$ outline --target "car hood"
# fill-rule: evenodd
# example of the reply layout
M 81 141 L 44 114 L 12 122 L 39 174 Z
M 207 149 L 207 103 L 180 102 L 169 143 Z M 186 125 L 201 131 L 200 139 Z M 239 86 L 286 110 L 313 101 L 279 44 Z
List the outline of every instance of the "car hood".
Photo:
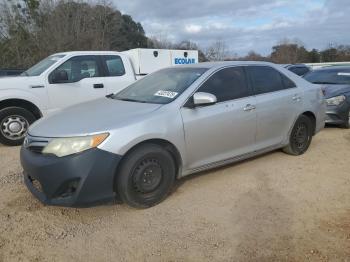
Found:
M 41 85 L 43 85 L 42 80 L 40 77 L 32 76 L 34 77 L 20 76 L 17 76 L 13 77 L 1 77 L 0 80 L 0 90 L 8 89 L 13 88 L 23 88 Z
M 329 98 L 340 95 L 347 93 L 350 93 L 350 85 L 336 85 L 328 84 L 326 85 L 322 85 L 322 88 L 325 92 L 325 98 Z
M 135 122 L 143 120 L 147 115 L 161 107 L 159 104 L 154 104 L 131 102 L 111 99 L 109 98 L 102 98 L 73 106 L 62 110 L 56 113 L 43 118 L 35 123 L 30 127 L 28 132 L 31 136 L 48 137 L 59 137 L 82 136 L 100 132 L 104 132 L 122 127 Z

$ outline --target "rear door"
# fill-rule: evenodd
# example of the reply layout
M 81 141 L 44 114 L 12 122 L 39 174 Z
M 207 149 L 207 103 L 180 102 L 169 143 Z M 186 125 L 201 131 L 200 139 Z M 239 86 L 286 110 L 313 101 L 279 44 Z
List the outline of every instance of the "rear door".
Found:
M 198 168 L 202 166 L 224 160 L 250 152 L 254 149 L 256 130 L 256 113 L 254 109 L 255 99 L 248 87 L 245 73 L 242 67 L 231 67 L 222 69 L 211 76 L 197 91 L 211 93 L 217 97 L 217 104 L 192 108 L 184 106 L 181 110 L 184 125 L 188 164 L 186 168 L 190 170 Z
M 52 109 L 54 110 L 64 108 L 76 104 L 102 97 L 107 94 L 104 85 L 103 69 L 97 56 L 91 55 L 82 55 L 80 56 L 76 56 L 69 59 L 53 71 L 50 73 L 48 81 L 48 93 Z M 52 77 L 55 71 L 65 71 L 68 76 L 68 80 L 63 83 L 52 83 Z
M 285 139 L 289 131 L 293 125 L 296 118 L 300 113 L 302 106 L 302 90 L 296 87 L 294 82 L 274 68 L 269 66 L 246 66 L 246 70 L 248 74 L 252 88 L 256 97 L 257 127 L 256 144 L 257 150 L 278 145 Z

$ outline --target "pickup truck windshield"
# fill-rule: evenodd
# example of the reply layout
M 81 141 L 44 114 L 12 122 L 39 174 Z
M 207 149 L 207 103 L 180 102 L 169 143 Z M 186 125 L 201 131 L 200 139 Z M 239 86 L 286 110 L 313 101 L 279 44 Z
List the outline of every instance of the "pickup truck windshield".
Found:
M 166 104 L 171 102 L 179 96 L 196 80 L 206 71 L 209 69 L 205 68 L 167 68 L 153 73 L 134 83 L 112 97 L 113 99 L 136 102 L 145 103 Z
M 33 66 L 21 74 L 21 76 L 38 76 L 59 60 L 65 56 L 66 55 L 53 55 L 46 58 Z
M 341 68 L 337 69 L 331 68 L 332 69 L 322 70 L 316 70 L 309 73 L 304 76 L 305 79 L 310 82 L 316 84 L 337 84 L 342 85 L 346 84 L 346 85 L 350 84 L 350 68 L 342 69 Z

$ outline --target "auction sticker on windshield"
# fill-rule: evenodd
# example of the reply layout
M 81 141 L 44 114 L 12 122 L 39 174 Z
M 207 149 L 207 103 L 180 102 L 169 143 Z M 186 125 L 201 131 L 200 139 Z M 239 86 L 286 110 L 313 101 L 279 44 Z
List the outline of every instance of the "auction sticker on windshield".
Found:
M 177 96 L 178 93 L 176 92 L 168 91 L 160 90 L 158 91 L 153 95 L 158 96 L 165 97 L 173 99 L 173 98 Z

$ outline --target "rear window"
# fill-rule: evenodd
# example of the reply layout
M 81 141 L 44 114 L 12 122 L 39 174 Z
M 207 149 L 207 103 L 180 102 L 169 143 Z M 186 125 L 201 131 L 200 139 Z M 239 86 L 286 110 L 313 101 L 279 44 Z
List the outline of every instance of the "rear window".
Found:
M 309 72 L 311 70 L 307 67 L 292 67 L 290 68 L 289 69 L 289 70 L 296 74 L 300 76 L 302 76 Z

